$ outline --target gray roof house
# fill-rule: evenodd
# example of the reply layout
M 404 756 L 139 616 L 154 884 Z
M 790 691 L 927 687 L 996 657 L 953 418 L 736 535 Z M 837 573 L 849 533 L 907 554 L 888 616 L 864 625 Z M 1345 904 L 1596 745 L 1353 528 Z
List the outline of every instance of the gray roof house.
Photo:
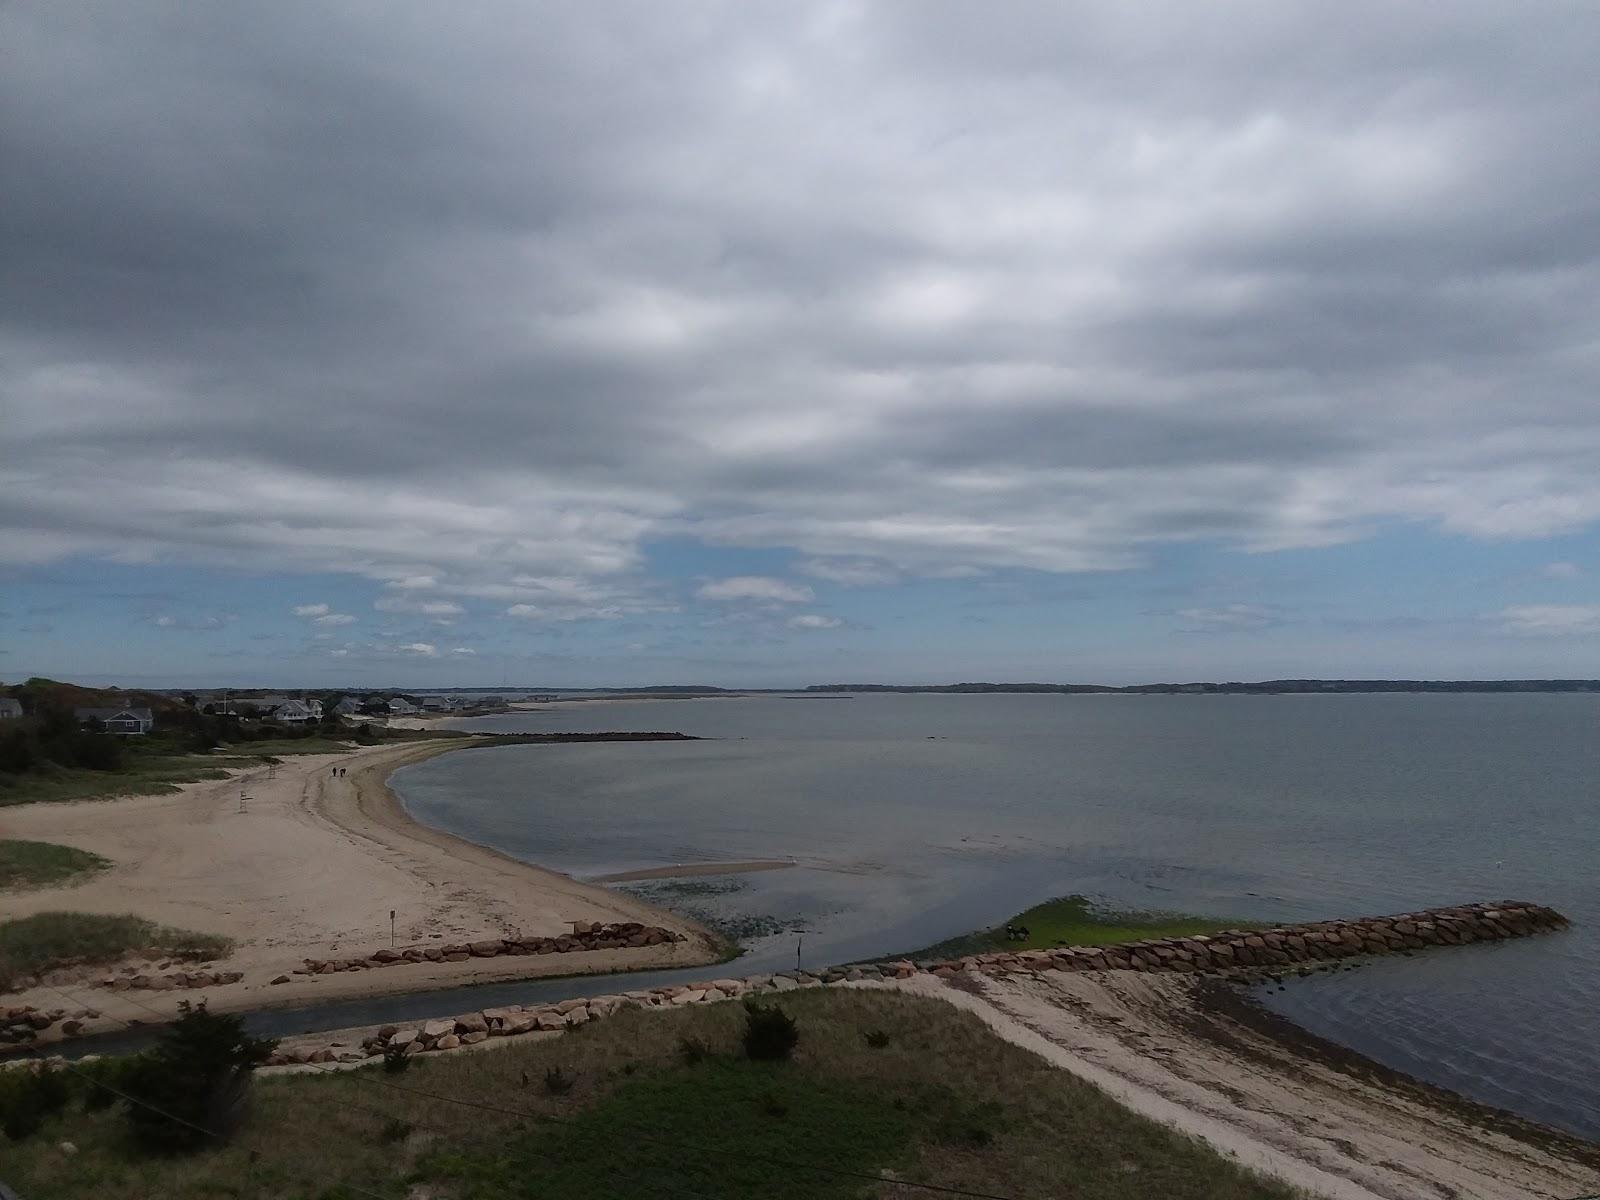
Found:
M 75 709 L 74 714 L 77 721 L 84 726 L 98 720 L 104 727 L 106 732 L 121 735 L 142 735 L 148 733 L 154 724 L 153 712 L 147 707 L 93 707 Z
M 346 695 L 340 699 L 334 707 L 334 712 L 341 716 L 350 716 L 359 712 L 362 702 L 354 696 Z
M 24 714 L 20 701 L 13 698 L 0 698 L 0 720 L 21 718 Z

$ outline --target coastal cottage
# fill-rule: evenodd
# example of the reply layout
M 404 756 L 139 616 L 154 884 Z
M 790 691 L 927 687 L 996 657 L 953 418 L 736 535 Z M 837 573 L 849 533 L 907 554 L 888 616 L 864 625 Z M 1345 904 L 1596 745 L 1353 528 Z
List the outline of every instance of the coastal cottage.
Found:
M 419 711 L 418 707 L 402 697 L 396 697 L 389 702 L 388 710 L 391 715 L 416 715 Z
M 359 712 L 361 707 L 361 701 L 355 697 L 347 695 L 341 698 L 334 707 L 334 712 L 341 717 L 353 716 Z
M 453 706 L 449 698 L 441 696 L 427 696 L 422 698 L 421 706 L 424 712 L 433 713 L 448 712 Z
M 74 709 L 74 715 L 80 725 L 88 726 L 97 722 L 109 733 L 127 736 L 146 735 L 154 725 L 153 712 L 147 707 L 92 707 Z
M 24 715 L 20 701 L 13 698 L 0 698 L 0 720 L 11 719 L 19 719 Z

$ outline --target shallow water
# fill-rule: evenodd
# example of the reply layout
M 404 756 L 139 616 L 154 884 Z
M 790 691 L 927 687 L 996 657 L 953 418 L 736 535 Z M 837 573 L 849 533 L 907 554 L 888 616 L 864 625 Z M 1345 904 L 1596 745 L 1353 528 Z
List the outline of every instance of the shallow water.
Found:
M 1123 697 L 878 695 L 839 699 L 703 700 L 581 705 L 461 722 L 463 728 L 510 730 L 676 729 L 719 741 L 502 747 L 445 756 L 400 770 L 393 782 L 412 813 L 428 823 L 580 877 L 686 861 L 795 858 L 792 870 L 637 887 L 642 894 L 756 931 L 738 973 L 803 962 L 809 967 L 902 951 L 992 923 L 1049 897 L 1080 891 L 1119 905 L 1266 921 L 1372 914 L 1468 900 L 1520 897 L 1554 905 L 1576 921 L 1567 934 L 1372 962 L 1355 972 L 1295 981 L 1261 998 L 1306 1027 L 1422 1078 L 1592 1137 L 1600 1137 L 1600 897 L 1593 862 L 1600 838 L 1600 696 Z

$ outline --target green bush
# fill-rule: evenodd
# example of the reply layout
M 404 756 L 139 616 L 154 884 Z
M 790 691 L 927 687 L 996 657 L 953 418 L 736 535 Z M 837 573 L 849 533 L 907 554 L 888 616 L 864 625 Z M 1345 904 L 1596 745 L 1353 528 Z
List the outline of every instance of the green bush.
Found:
M 180 1003 L 181 1017 L 164 1031 L 154 1049 L 136 1061 L 126 1080 L 131 1101 L 127 1114 L 133 1141 L 147 1151 L 163 1153 L 189 1152 L 231 1137 L 245 1118 L 253 1069 L 268 1057 L 277 1046 L 276 1040 L 252 1038 L 245 1033 L 241 1016 L 209 1013 L 203 1001 L 196 1005 Z
M 37 1132 L 46 1118 L 63 1110 L 71 1099 L 72 1088 L 65 1072 L 44 1065 L 9 1071 L 0 1080 L 0 1129 L 11 1141 L 21 1141 Z
M 800 1038 L 795 1021 L 776 1005 L 763 1005 L 752 999 L 746 999 L 745 1004 L 747 1019 L 743 1040 L 746 1055 L 753 1060 L 775 1061 L 788 1059 Z

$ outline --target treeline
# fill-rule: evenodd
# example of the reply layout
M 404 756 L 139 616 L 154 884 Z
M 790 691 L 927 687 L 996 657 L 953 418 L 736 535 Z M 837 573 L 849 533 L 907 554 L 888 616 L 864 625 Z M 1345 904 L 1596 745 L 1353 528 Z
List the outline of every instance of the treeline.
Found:
M 120 738 L 109 734 L 81 729 L 70 711 L 46 709 L 28 717 L 0 722 L 0 773 L 17 775 L 43 769 L 52 764 L 59 767 L 111 771 L 125 767 L 127 760 L 127 751 Z
M 1001 683 L 964 683 L 940 685 L 850 684 L 811 685 L 806 692 L 842 693 L 975 693 L 1126 694 L 1243 694 L 1436 693 L 1600 693 L 1600 679 L 1545 679 L 1465 681 L 1453 680 L 1354 680 L 1286 679 L 1255 682 L 1222 682 L 1160 683 L 1124 686 L 1088 684 Z

